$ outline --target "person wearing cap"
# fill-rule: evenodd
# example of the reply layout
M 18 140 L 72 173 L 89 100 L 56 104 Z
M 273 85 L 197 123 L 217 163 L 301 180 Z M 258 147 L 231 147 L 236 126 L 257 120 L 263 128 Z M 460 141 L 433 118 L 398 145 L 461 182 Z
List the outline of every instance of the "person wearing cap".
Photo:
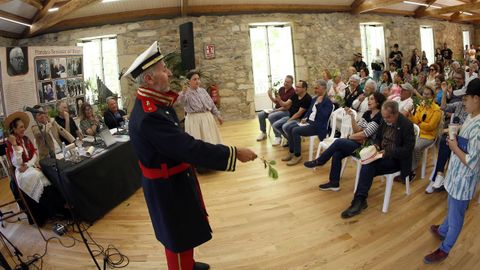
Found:
M 447 144 L 448 129 L 444 129 L 443 133 L 440 137 L 438 147 L 438 152 L 436 164 L 432 175 L 431 180 L 425 191 L 427 194 L 431 194 L 437 189 L 442 188 L 444 181 L 444 175 L 445 167 L 451 155 L 451 151 Z M 457 124 L 461 126 L 465 121 L 468 115 L 464 105 L 463 101 L 452 102 L 448 103 L 446 101 L 446 93 L 448 93 L 447 88 L 451 88 L 451 86 L 447 86 L 447 82 L 443 82 L 441 87 L 442 87 L 444 95 L 442 97 L 441 105 L 441 109 L 446 115 L 445 119 L 450 119 L 450 123 Z M 465 94 L 466 88 L 463 90 L 458 90 L 454 91 L 461 99 Z M 455 73 L 459 76 L 461 74 Z
M 342 212 L 341 218 L 350 218 L 359 214 L 368 207 L 367 202 L 368 193 L 372 185 L 374 177 L 380 175 L 388 174 L 400 171 L 402 178 L 406 179 L 411 171 L 412 155 L 415 142 L 415 138 L 413 125 L 406 117 L 399 113 L 398 107 L 398 103 L 387 99 L 382 106 L 381 113 L 383 120 L 379 127 L 375 137 L 373 143 L 379 151 L 380 155 L 378 155 L 367 164 L 361 166 L 358 185 L 353 199 L 349 208 Z
M 38 149 L 39 159 L 40 160 L 48 156 L 51 153 L 52 149 L 54 153 L 59 153 L 63 150 L 61 148 L 62 142 L 61 137 L 69 143 L 72 143 L 76 140 L 73 136 L 56 122 L 54 121 L 50 121 L 48 115 L 40 105 L 35 105 L 33 108 L 38 111 L 34 116 L 37 124 L 31 127 Z
M 395 63 L 396 68 L 398 68 L 402 67 L 402 65 L 403 53 L 399 50 L 399 46 L 398 44 L 394 44 L 393 49 L 390 53 L 389 56 L 389 62 L 391 63 Z
M 448 195 L 448 200 L 447 213 L 443 222 L 441 225 L 431 225 L 430 230 L 435 237 L 442 241 L 438 249 L 424 257 L 424 262 L 428 264 L 441 262 L 448 257 L 448 255 L 455 244 L 460 234 L 464 222 L 465 214 L 470 201 L 473 197 L 480 180 L 480 81 L 478 78 L 473 80 L 468 84 L 464 98 L 464 102 L 466 110 L 469 114 L 461 128 L 458 136 L 452 138 L 448 138 L 448 145 L 452 153 L 449 163 L 444 185 Z
M 139 86 L 133 109 L 130 116 L 129 127 L 130 141 L 137 156 L 142 173 L 142 180 L 143 190 L 156 237 L 165 247 L 168 269 L 209 269 L 209 265 L 194 261 L 193 249 L 206 242 L 212 238 L 211 231 L 204 202 L 198 181 L 192 166 L 201 166 L 209 169 L 227 171 L 234 171 L 236 167 L 236 160 L 243 162 L 252 161 L 257 157 L 255 153 L 248 149 L 209 143 L 197 140 L 182 130 L 173 106 L 179 94 L 170 91 L 169 78 L 172 74 L 163 61 L 164 56 L 160 50 L 158 42 L 154 42 L 148 49 L 138 56 L 123 76 L 131 75 Z
M 400 96 L 393 99 L 395 101 L 399 103 L 399 110 L 403 115 L 408 116 L 410 113 L 414 108 L 412 96 L 412 94 L 415 90 L 411 84 L 409 83 L 405 83 L 400 85 L 401 89 Z
M 366 64 L 362 59 L 363 57 L 361 53 L 354 53 L 354 63 L 351 65 L 356 68 L 356 72 L 360 72 L 361 69 L 367 69 L 367 65 Z
M 409 112 L 407 114 L 409 119 L 420 128 L 420 134 L 416 141 L 413 155 L 411 172 L 410 177 L 410 181 L 413 181 L 415 177 L 415 170 L 417 169 L 418 163 L 421 159 L 422 154 L 425 149 L 434 143 L 438 135 L 439 125 L 441 122 L 442 113 L 439 106 L 434 101 L 434 93 L 432 89 L 427 87 L 423 92 L 423 102 L 415 108 L 415 112 L 413 114 Z M 404 179 L 398 178 L 395 179 L 402 181 Z
M 4 124 L 9 130 L 9 134 L 7 144 L 7 155 L 10 159 L 12 164 L 15 168 L 15 176 L 19 188 L 26 194 L 25 198 L 32 211 L 32 213 L 38 226 L 42 226 L 48 218 L 56 214 L 63 205 L 63 199 L 38 167 L 38 157 L 37 152 L 31 140 L 26 136 L 25 132 L 28 127 L 30 120 L 27 114 L 23 112 L 16 112 L 9 115 L 5 120 Z

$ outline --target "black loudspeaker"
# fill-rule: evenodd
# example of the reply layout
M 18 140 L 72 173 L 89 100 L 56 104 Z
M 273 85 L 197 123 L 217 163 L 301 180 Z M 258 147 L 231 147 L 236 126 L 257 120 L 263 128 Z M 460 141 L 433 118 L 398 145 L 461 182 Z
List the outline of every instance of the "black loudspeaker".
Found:
M 195 57 L 194 46 L 193 25 L 192 21 L 179 25 L 180 37 L 180 43 L 181 53 L 182 67 L 186 70 L 190 70 L 195 69 Z

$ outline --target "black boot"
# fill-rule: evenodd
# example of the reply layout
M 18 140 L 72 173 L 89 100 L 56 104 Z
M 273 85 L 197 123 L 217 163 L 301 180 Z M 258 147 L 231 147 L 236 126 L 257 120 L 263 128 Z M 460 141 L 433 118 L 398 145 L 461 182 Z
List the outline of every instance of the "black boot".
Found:
M 366 199 L 356 197 L 352 202 L 350 207 L 343 212 L 342 211 L 341 217 L 345 219 L 348 218 L 350 218 L 357 215 L 361 213 L 362 210 L 367 208 L 368 206 L 366 200 Z
M 206 270 L 210 269 L 210 266 L 208 264 L 200 262 L 195 262 L 194 265 L 194 270 Z

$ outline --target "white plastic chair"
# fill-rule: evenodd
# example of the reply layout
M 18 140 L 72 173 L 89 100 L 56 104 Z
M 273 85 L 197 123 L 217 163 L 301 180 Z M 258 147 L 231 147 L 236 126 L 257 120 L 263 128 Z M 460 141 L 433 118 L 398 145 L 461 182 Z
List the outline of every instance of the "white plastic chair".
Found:
M 321 151 L 328 148 L 337 138 L 335 138 L 335 134 L 336 130 L 340 130 L 341 135 L 340 138 L 345 138 L 352 133 L 351 116 L 346 113 L 344 108 L 340 108 L 336 110 L 331 114 L 330 124 L 331 128 L 331 132 L 330 136 L 326 138 L 322 141 L 320 141 L 317 149 L 316 158 L 320 156 Z M 355 119 L 357 114 L 356 111 L 352 110 L 353 115 Z M 338 121 L 340 121 L 340 126 L 338 126 Z
M 384 175 L 383 176 L 386 180 L 386 185 L 384 197 L 384 201 L 382 209 L 383 214 L 388 212 L 390 198 L 394 180 L 395 177 L 400 176 L 400 171 L 398 171 L 393 173 Z M 358 185 L 359 179 L 360 169 L 360 163 L 358 159 L 357 166 L 357 174 L 355 180 L 355 184 L 354 193 L 355 193 Z M 407 196 L 410 195 L 410 180 L 408 176 L 405 181 L 405 185 L 406 189 L 405 193 Z M 414 128 L 414 132 L 417 139 L 418 138 L 420 133 L 420 128 L 415 124 L 413 124 Z
M 310 143 L 309 144 L 309 160 L 311 161 L 313 158 L 313 150 L 315 143 L 315 138 L 319 136 L 315 135 L 313 136 L 309 136 Z M 329 117 L 329 119 L 327 125 L 328 127 L 331 123 L 331 122 L 334 112 L 335 108 L 332 104 L 332 111 Z

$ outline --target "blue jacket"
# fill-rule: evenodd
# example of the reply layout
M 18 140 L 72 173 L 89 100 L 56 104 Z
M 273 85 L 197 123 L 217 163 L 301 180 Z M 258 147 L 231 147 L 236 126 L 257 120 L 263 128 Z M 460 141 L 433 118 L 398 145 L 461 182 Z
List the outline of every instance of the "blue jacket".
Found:
M 303 117 L 308 120 L 312 112 L 313 106 L 315 106 L 317 111 L 315 117 L 314 121 L 307 121 L 314 126 L 317 134 L 322 141 L 326 136 L 328 132 L 328 121 L 332 112 L 334 107 L 333 104 L 329 98 L 325 96 L 322 102 L 315 105 L 317 97 L 313 97 L 311 104 L 308 110 Z
M 180 128 L 178 118 L 172 106 L 177 96 L 174 92 L 163 93 L 148 89 L 139 88 L 137 92 L 137 98 L 130 117 L 129 130 L 131 141 L 142 171 L 142 182 L 144 194 L 156 237 L 167 249 L 177 253 L 193 248 L 211 239 L 211 232 L 199 184 L 191 165 L 196 165 L 216 170 L 234 171 L 236 163 L 236 148 L 218 144 L 214 145 L 195 139 Z

